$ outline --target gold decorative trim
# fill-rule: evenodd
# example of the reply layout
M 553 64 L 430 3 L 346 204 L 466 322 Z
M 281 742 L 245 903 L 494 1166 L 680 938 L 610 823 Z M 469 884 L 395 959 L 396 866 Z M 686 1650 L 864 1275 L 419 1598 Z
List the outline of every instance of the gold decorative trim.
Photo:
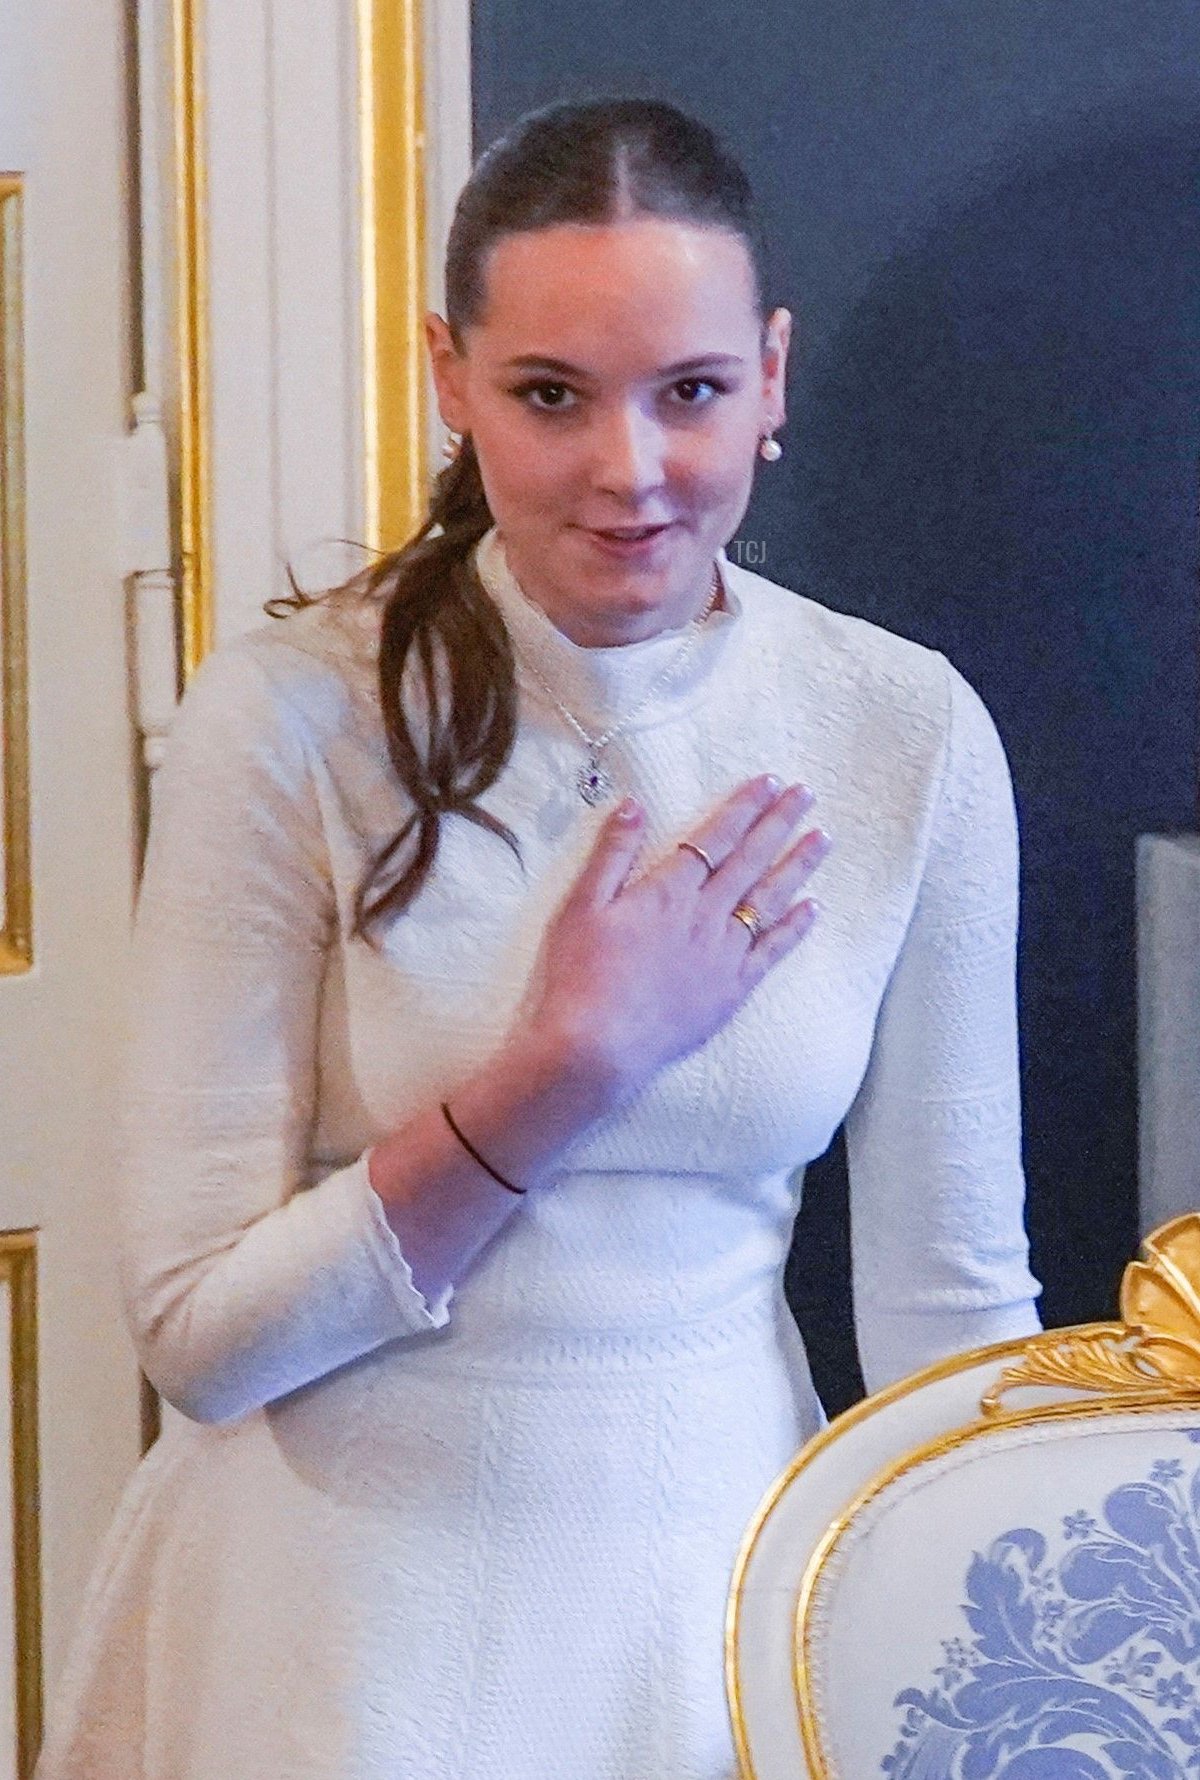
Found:
M 177 313 L 179 366 L 181 604 L 183 673 L 188 678 L 211 647 L 214 628 L 212 593 L 208 282 L 203 89 L 201 67 L 202 0 L 174 0 L 174 126 L 176 165 L 176 247 L 178 272 Z
M 1126 1267 L 1120 1292 L 1122 1322 L 1081 1325 L 975 1349 L 930 1366 L 861 1401 L 806 1444 L 768 1491 L 744 1535 L 733 1572 L 725 1625 L 726 1687 L 741 1780 L 756 1780 L 746 1727 L 738 1671 L 740 1618 L 747 1571 L 764 1527 L 787 1487 L 837 1440 L 886 1407 L 945 1378 L 1012 1359 L 981 1398 L 979 1417 L 902 1454 L 875 1473 L 831 1522 L 805 1565 L 793 1623 L 793 1677 L 800 1733 L 811 1780 L 833 1780 L 821 1739 L 810 1686 L 811 1656 L 808 1621 L 813 1597 L 826 1566 L 858 1515 L 879 1494 L 906 1473 L 968 1443 L 1023 1426 L 1120 1413 L 1140 1414 L 1200 1403 L 1200 1213 L 1189 1213 L 1160 1227 L 1142 1242 L 1144 1259 Z M 1015 1389 L 1050 1388 L 1090 1394 L 1070 1400 L 1013 1408 L 1005 1401 Z
M 0 976 L 25 973 L 33 963 L 26 606 L 22 280 L 22 181 L 19 175 L 0 174 L 0 838 L 0 884 L 3 890 L 3 924 L 0 928 Z
M 734 1565 L 726 1609 L 724 1643 L 726 1689 L 740 1780 L 757 1780 L 746 1729 L 739 1674 L 739 1643 L 742 1600 L 748 1569 L 766 1523 L 785 1490 L 838 1439 L 880 1411 L 927 1386 L 990 1361 L 999 1361 L 1023 1351 L 1028 1338 L 1018 1338 L 952 1356 L 910 1375 L 861 1400 L 839 1416 L 804 1445 L 766 1493 L 746 1529 Z
M 11 1425 L 12 1435 L 11 1466 L 16 1699 L 16 1756 L 18 1780 L 30 1780 L 42 1738 L 43 1703 L 42 1610 L 38 1404 L 37 1230 L 29 1229 L 0 1233 L 0 1278 L 8 1284 L 9 1296 Z
M 904 1454 L 874 1475 L 830 1526 L 815 1549 L 805 1569 L 795 1610 L 793 1656 L 793 1680 L 809 1780 L 841 1780 L 829 1761 L 810 1684 L 811 1664 L 810 1608 L 824 1572 L 853 1523 L 871 1502 L 906 1474 L 967 1445 L 1029 1425 L 1094 1418 L 1114 1414 L 1161 1413 L 1170 1406 L 1159 1394 L 1146 1398 L 1124 1395 L 1115 1400 L 1082 1400 L 1038 1406 L 1007 1412 L 1002 1418 L 990 1417 L 953 1429 Z
M 365 525 L 367 541 L 374 548 L 393 546 L 413 534 L 427 514 L 429 482 L 423 322 L 426 305 L 426 159 L 423 20 L 420 0 L 357 0 L 359 37 Z M 180 400 L 180 529 L 183 674 L 188 677 L 211 647 L 214 630 L 211 536 L 209 332 L 201 0 L 174 0 L 176 207 Z
M 980 1403 L 983 1416 L 995 1418 L 1010 1414 L 1002 1400 L 1014 1389 L 1036 1386 L 1105 1391 L 1111 1399 L 1131 1398 L 1178 1402 L 1200 1397 L 1200 1214 L 1188 1213 L 1163 1225 L 1143 1241 L 1144 1261 L 1131 1262 L 1124 1271 L 1120 1300 L 1122 1322 L 1118 1325 L 1050 1331 L 1028 1339 L 1016 1364 L 1006 1368 Z
M 427 392 L 425 375 L 423 321 L 426 307 L 426 144 L 424 110 L 424 44 L 421 0 L 358 0 L 362 219 L 362 320 L 366 542 L 374 549 L 395 549 L 421 527 L 428 508 Z

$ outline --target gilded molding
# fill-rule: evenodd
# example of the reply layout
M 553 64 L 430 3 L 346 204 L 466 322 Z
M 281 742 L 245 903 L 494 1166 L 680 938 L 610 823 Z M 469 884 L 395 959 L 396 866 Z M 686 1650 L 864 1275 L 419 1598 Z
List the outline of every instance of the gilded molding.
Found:
M 201 52 L 202 32 L 201 0 L 174 0 L 173 27 L 174 66 L 175 212 L 179 378 L 179 531 L 181 562 L 182 669 L 186 679 L 211 647 L 214 630 L 211 536 L 208 265 L 205 222 L 207 197 Z
M 0 175 L 0 807 L 0 886 L 3 890 L 0 935 L 0 975 L 21 974 L 33 965 L 26 608 L 22 282 L 22 179 L 15 175 Z
M 426 145 L 424 107 L 425 63 L 421 0 L 358 0 L 361 193 L 363 387 L 366 542 L 374 549 L 393 549 L 405 541 L 423 524 L 428 508 L 427 409 L 423 324 L 426 305 Z
M 427 395 L 424 354 L 426 215 L 425 57 L 421 0 L 358 0 L 365 533 L 368 544 L 379 549 L 407 539 L 424 521 L 428 504 Z M 210 648 L 214 632 L 212 561 L 209 327 L 201 0 L 174 0 L 174 78 L 179 371 L 182 669 L 187 678 Z
M 40 1479 L 38 1428 L 37 1230 L 28 1229 L 0 1233 L 0 1276 L 9 1288 L 11 1426 L 12 1432 L 11 1472 L 16 1699 L 16 1771 L 20 1780 L 30 1780 L 42 1738 L 43 1696 Z

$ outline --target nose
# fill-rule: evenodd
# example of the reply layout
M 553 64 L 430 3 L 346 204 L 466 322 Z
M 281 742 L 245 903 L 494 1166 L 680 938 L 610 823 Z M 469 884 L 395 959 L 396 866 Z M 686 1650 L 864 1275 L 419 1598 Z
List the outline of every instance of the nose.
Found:
M 596 420 L 593 444 L 593 483 L 598 490 L 615 495 L 632 505 L 660 486 L 662 481 L 665 440 L 662 427 L 637 404 L 618 404 Z

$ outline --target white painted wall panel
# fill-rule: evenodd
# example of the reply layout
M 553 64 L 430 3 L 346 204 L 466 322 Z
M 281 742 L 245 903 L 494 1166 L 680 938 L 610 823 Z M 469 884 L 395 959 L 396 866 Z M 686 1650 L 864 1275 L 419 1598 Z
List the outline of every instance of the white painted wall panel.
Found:
M 1143 1235 L 1170 1218 L 1200 1208 L 1200 835 L 1140 835 L 1137 853 L 1137 875 L 1140 1225 Z
M 359 565 L 363 559 L 334 540 L 363 538 L 365 529 L 358 8 L 337 0 L 208 0 L 202 16 L 209 201 L 212 522 L 215 633 L 218 638 L 262 621 L 262 601 L 286 589 L 285 562 L 290 560 L 303 586 L 320 586 Z M 428 0 L 425 6 L 429 305 L 443 311 L 441 267 L 450 215 L 471 163 L 469 0 Z M 436 472 L 444 435 L 429 379 L 429 461 Z
M 210 351 L 212 546 L 216 640 L 261 617 L 261 602 L 279 590 L 275 561 L 278 476 L 275 404 L 275 292 L 271 275 L 274 228 L 273 155 L 272 6 L 235 0 L 208 0 L 205 10 L 204 70 L 207 148 Z
M 277 0 L 272 46 L 275 220 L 271 273 L 276 294 L 276 413 L 280 475 L 276 542 L 280 558 L 290 552 L 299 570 L 310 569 L 317 580 L 327 556 L 322 542 L 360 530 L 362 405 L 360 396 L 356 51 L 352 8 L 312 4 L 312 0 Z
M 11 1373 L 11 1292 L 8 1282 L 0 1277 L 0 1780 L 17 1780 L 17 1714 L 16 1633 L 13 1586 L 14 1506 L 12 1487 L 13 1429 L 12 1403 L 8 1383 Z
M 37 1227 L 40 1409 L 40 1508 L 45 1679 L 55 1683 L 100 1541 L 138 1455 L 138 1370 L 121 1311 L 113 1235 L 118 1159 L 114 1126 L 136 852 L 134 749 L 129 716 L 127 632 L 112 471 L 114 445 L 128 425 L 134 307 L 127 253 L 131 167 L 128 122 L 128 14 L 122 0 L 41 0 L 37 6 L 0 0 L 0 168 L 23 176 L 23 328 L 29 771 L 32 837 L 33 969 L 0 980 L 0 1232 Z M 13 1773 L 12 1716 L 11 1488 L 9 1478 L 8 1286 L 0 1300 L 0 1774 Z

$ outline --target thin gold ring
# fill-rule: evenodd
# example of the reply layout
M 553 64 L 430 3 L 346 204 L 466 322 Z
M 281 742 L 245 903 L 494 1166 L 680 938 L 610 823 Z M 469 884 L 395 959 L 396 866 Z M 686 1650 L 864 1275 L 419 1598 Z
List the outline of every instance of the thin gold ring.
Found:
M 711 858 L 698 844 L 687 840 L 677 843 L 681 849 L 685 849 L 693 853 L 704 863 L 710 877 L 714 874 L 717 868 Z
M 752 937 L 752 943 L 759 938 L 764 929 L 764 923 L 760 914 L 752 905 L 746 902 L 741 902 L 732 910 L 732 917 L 742 922 L 750 932 Z

